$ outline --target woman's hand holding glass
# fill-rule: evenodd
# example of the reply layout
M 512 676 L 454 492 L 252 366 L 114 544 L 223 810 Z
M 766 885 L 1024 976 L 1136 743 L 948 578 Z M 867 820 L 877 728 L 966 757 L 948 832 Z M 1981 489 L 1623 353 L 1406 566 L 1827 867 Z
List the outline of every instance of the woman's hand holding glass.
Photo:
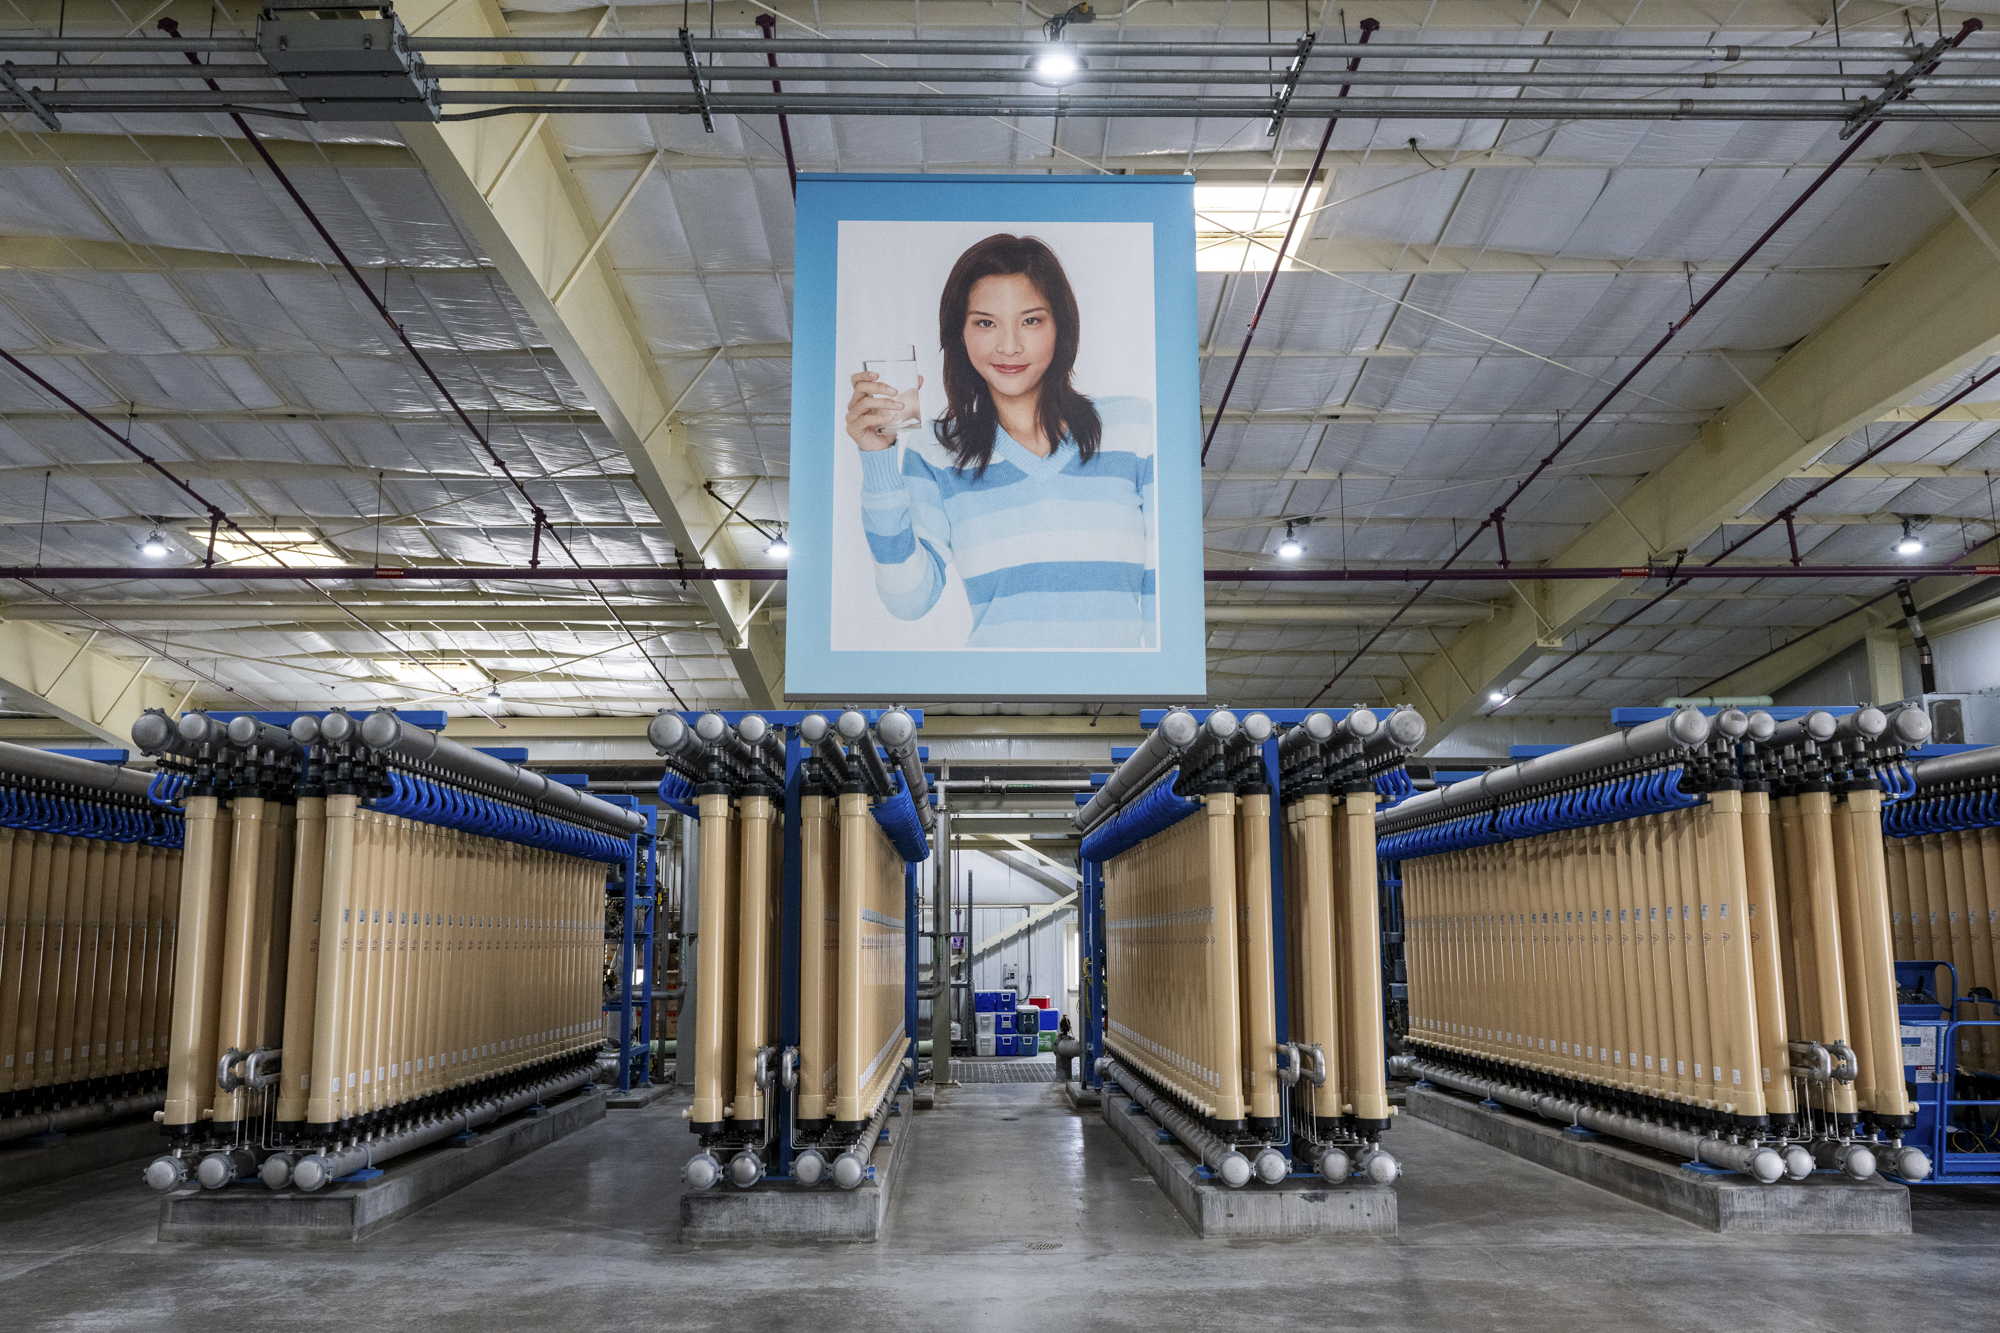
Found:
M 853 394 L 848 405 L 845 421 L 846 434 L 864 451 L 877 451 L 893 447 L 899 432 L 919 415 L 918 400 L 923 378 L 918 376 L 916 386 L 900 391 L 872 371 L 863 371 L 852 376 Z

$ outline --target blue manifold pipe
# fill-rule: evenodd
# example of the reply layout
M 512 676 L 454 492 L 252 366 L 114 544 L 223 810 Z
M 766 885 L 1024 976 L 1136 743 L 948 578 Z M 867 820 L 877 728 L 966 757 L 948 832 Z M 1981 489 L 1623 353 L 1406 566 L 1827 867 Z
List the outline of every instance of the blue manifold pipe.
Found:
M 1081 848 L 1081 858 L 1101 865 L 1147 839 L 1171 827 L 1203 807 L 1200 799 L 1177 796 L 1172 789 L 1180 774 L 1177 766 L 1171 769 L 1142 794 L 1128 803 L 1084 838 Z
M 662 802 L 675 811 L 690 819 L 699 820 L 700 816 L 693 784 L 676 772 L 668 769 L 658 788 L 658 795 Z
M 1707 798 L 1701 794 L 1681 791 L 1679 785 L 1684 769 L 1674 766 L 1529 800 L 1382 837 L 1376 851 L 1381 860 L 1408 860 L 1572 829 L 1596 826 L 1699 805 Z
M 900 770 L 891 770 L 893 790 L 888 798 L 873 807 L 872 812 L 876 820 L 906 863 L 920 863 L 929 857 L 930 851 L 912 798 Z
M 621 863 L 629 856 L 631 838 L 620 838 L 390 768 L 387 775 L 392 790 L 370 803 L 375 810 L 416 821 L 461 830 L 481 836 L 559 852 L 593 861 Z

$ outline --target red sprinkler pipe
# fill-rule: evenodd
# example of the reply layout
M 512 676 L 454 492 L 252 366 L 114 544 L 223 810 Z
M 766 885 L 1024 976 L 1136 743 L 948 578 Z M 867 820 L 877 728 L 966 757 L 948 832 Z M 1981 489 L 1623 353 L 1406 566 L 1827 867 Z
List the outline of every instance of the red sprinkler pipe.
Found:
M 658 566 L 544 568 L 441 566 L 204 567 L 112 566 L 0 566 L 0 578 L 109 581 L 336 582 L 579 582 L 618 581 L 634 583 L 729 581 L 786 582 L 786 568 L 730 568 Z M 1602 567 L 1470 567 L 1445 571 L 1438 566 L 1304 569 L 1220 568 L 1204 571 L 1205 583 L 1374 583 L 1520 581 L 1629 580 L 1896 579 L 1943 576 L 2000 577 L 2000 565 L 1905 565 L 1717 565 L 1678 569 L 1650 566 Z
M 792 193 L 796 201 L 797 173 L 792 142 L 789 133 L 787 116 L 781 112 L 777 117 Z M 767 41 L 775 40 L 776 15 L 769 13 L 760 13 L 755 20 Z M 775 51 L 767 52 L 768 66 L 774 70 L 779 66 Z M 774 78 L 770 84 L 775 94 L 782 94 L 782 82 Z

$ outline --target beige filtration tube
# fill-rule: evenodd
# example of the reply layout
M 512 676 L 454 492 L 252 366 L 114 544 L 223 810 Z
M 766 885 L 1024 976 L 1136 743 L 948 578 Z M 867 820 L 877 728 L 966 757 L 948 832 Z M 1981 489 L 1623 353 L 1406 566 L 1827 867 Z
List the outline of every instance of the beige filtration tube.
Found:
M 24 860 L 26 865 L 27 899 L 24 936 L 25 966 L 21 980 L 12 1036 L 17 1088 L 34 1087 L 42 1047 L 38 1036 L 43 974 L 51 969 L 60 950 L 60 928 L 51 930 L 51 873 L 57 839 L 52 834 L 35 833 L 26 845 L 24 857 L 17 849 L 17 876 Z
M 142 855 L 152 850 L 134 842 L 108 846 L 106 858 L 108 877 L 106 907 L 100 938 L 91 1039 L 90 1078 L 129 1072 L 125 1059 L 128 1008 L 135 996 L 130 986 L 130 966 L 134 937 L 135 888 Z
M 1203 809 L 1105 863 L 1107 1046 L 1192 1108 L 1219 1121 L 1243 1120 L 1236 934 L 1235 795 L 1221 792 L 1203 798 Z
M 840 840 L 838 993 L 835 1047 L 835 1093 L 830 1118 L 850 1125 L 868 1120 L 900 1069 L 903 1034 L 903 862 L 876 821 L 867 795 L 849 792 L 839 795 Z
M 1856 1045 L 1863 1064 L 1856 1084 L 1873 1114 L 1889 1117 L 1906 1116 L 1912 1112 L 1903 1077 L 1901 1034 L 1896 996 L 1881 822 L 1882 794 L 1878 789 L 1850 791 L 1833 815 L 1836 847 L 1842 850 L 1846 873 L 1842 896 L 1843 921 L 1842 938 L 1849 965 L 1847 973 L 1850 1020 L 1858 1034 L 1865 1029 L 1866 1048 Z
M 1787 828 L 1787 868 L 1792 877 L 1796 944 L 1802 992 L 1810 975 L 1811 992 L 1801 996 L 1802 1039 L 1816 1040 L 1830 1046 L 1837 1041 L 1851 1045 L 1847 1005 L 1836 858 L 1831 819 L 1831 796 L 1824 792 L 1807 792 L 1781 799 L 1790 817 Z M 1824 1088 L 1814 1093 L 1827 1108 L 1839 1114 L 1853 1114 L 1857 1108 L 1856 1087 L 1851 1083 L 1832 1083 L 1830 1098 Z
M 736 1024 L 733 1036 L 736 1053 L 732 1118 L 742 1121 L 762 1121 L 765 1117 L 764 1090 L 757 1086 L 757 1053 L 761 1048 L 774 1045 L 773 1010 L 768 1003 L 773 962 L 774 936 L 771 845 L 772 799 L 763 795 L 743 795 L 737 800 L 741 847 Z
M 327 866 L 327 797 L 300 798 L 296 809 L 294 835 L 294 865 L 281 1037 L 282 1067 L 275 1119 L 284 1124 L 305 1121 L 314 1065 L 321 930 L 321 910 Z
M 1763 1117 L 1768 1111 L 1763 1071 L 1768 1063 L 1762 1051 L 1757 1004 L 1756 975 L 1750 940 L 1753 918 L 1743 792 L 1725 790 L 1711 793 L 1703 822 L 1707 835 L 1710 916 L 1706 923 L 1711 985 L 1720 985 L 1720 1002 L 1716 1008 L 1718 1040 L 1714 1053 L 1721 1099 L 1737 1117 Z
M 325 797 L 323 831 L 324 861 L 319 887 L 319 929 L 315 935 L 316 973 L 311 1010 L 311 1059 L 302 1070 L 296 1063 L 289 1067 L 298 1074 L 307 1098 L 302 1117 L 308 1124 L 329 1125 L 341 1119 L 341 1097 L 346 1067 L 344 1053 L 348 1035 L 348 1005 L 353 982 L 352 956 L 354 952 L 353 887 L 360 799 L 354 794 L 335 794 Z
M 75 1081 L 93 1077 L 92 1067 L 98 1056 L 93 1032 L 100 1012 L 99 981 L 102 961 L 108 957 L 112 932 L 107 929 L 107 913 L 115 907 L 115 896 L 107 901 L 114 845 L 95 839 L 76 839 L 77 851 L 84 855 L 81 925 L 73 975 L 71 1011 L 62 1038 L 66 1066 L 59 1081 Z
M 268 835 L 267 804 L 274 816 L 276 806 L 261 798 L 239 797 L 231 802 L 229 870 L 227 885 L 217 1055 L 230 1048 L 247 1053 L 256 1047 L 261 1025 L 259 982 L 265 958 L 260 956 L 260 927 L 269 920 L 272 885 L 264 874 L 263 844 Z M 215 1093 L 213 1118 L 220 1123 L 233 1124 L 244 1119 L 249 1097 L 242 1090 Z
M 1293 832 L 1286 860 L 1289 897 L 1295 904 L 1290 929 L 1291 987 L 1294 997 L 1290 1027 L 1293 1039 L 1303 1045 L 1317 1044 L 1326 1058 L 1327 1074 L 1323 1088 L 1304 1082 L 1297 1084 L 1316 1119 L 1338 1119 L 1346 1100 L 1340 1025 L 1341 1004 L 1334 925 L 1334 802 L 1327 794 L 1313 794 L 1301 798 L 1289 807 L 1287 825 Z
M 170 1129 L 191 1129 L 210 1116 L 214 1104 L 218 1025 L 221 1003 L 225 918 L 228 895 L 229 838 L 215 797 L 196 795 L 186 800 L 181 905 L 177 930 L 167 1092 L 162 1122 Z
M 1793 1116 L 1798 1108 L 1790 1075 L 1784 982 L 1778 940 L 1783 924 L 1777 908 L 1775 870 L 1772 853 L 1772 825 L 1769 793 L 1761 791 L 1744 792 L 1742 818 L 1748 946 L 1754 986 L 1758 1064 L 1756 1077 L 1764 1091 L 1767 1113 L 1777 1116 Z
M 831 817 L 835 801 L 827 796 L 802 796 L 800 803 L 800 836 L 801 866 L 800 1039 L 797 1078 L 799 1090 L 798 1119 L 815 1122 L 827 1117 L 830 1098 L 838 949 L 837 828 Z
M 39 958 L 39 940 L 35 941 L 32 955 L 28 939 L 32 833 L 10 829 L 0 830 L 0 875 L 5 887 L 0 894 L 0 976 L 0 1093 L 11 1091 L 17 1086 L 17 1076 L 26 1069 L 19 1059 L 17 1036 L 24 971 Z
M 1346 993 L 1342 1010 L 1347 1020 L 1347 1046 L 1353 1060 L 1343 1080 L 1354 1116 L 1363 1121 L 1386 1122 L 1390 1117 L 1385 1081 L 1379 918 L 1375 848 L 1374 811 L 1378 798 L 1374 792 L 1347 793 L 1339 829 L 1336 860 L 1337 926 L 1342 953 L 1338 966 Z
M 1275 968 L 1272 902 L 1269 794 L 1254 794 L 1238 797 L 1235 875 L 1238 934 L 1238 973 L 1240 984 L 1242 1085 L 1249 1116 L 1274 1121 L 1280 1117 L 1281 1087 L 1277 1075 Z
M 71 935 L 80 933 L 81 898 L 79 884 L 82 856 L 74 854 L 75 839 L 60 835 L 53 840 L 48 921 L 44 937 L 50 942 L 42 971 L 42 984 L 36 1014 L 34 1086 L 47 1086 L 62 1081 L 57 1072 L 59 1041 L 68 1037 L 68 1025 L 63 1022 L 64 1002 L 77 945 Z
M 697 1002 L 693 1036 L 694 1084 L 691 1120 L 697 1127 L 719 1127 L 724 1118 L 726 1098 L 733 1087 L 735 961 L 732 928 L 737 906 L 731 874 L 735 841 L 730 798 L 724 793 L 698 795 L 701 837 L 699 842 Z

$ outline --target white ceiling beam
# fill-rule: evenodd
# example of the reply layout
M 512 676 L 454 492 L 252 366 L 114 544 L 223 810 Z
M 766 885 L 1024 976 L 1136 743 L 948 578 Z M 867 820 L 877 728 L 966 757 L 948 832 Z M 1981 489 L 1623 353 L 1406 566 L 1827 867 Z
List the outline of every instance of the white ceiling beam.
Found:
M 717 532 L 724 510 L 702 491 L 704 477 L 650 347 L 602 252 L 590 266 L 581 264 L 600 227 L 572 174 L 556 134 L 541 119 L 500 118 L 400 127 L 434 184 L 497 267 L 632 462 L 636 482 L 680 551 L 705 550 L 705 559 L 718 566 L 737 566 L 744 557 L 728 531 Z M 412 31 L 428 36 L 503 37 L 511 32 L 493 0 L 421 0 L 399 12 Z M 769 706 L 781 696 L 781 647 L 767 629 L 753 626 L 733 660 L 752 705 Z M 721 625 L 732 631 L 746 620 L 750 605 L 742 587 L 704 582 L 700 592 Z M 496 87 L 529 87 L 521 81 L 492 80 Z M 552 297 L 559 289 L 565 294 L 560 309 Z
M 150 673 L 150 657 L 137 667 L 96 647 L 97 633 L 75 639 L 40 624 L 0 622 L 0 689 L 11 708 L 46 713 L 116 746 L 130 747 L 130 727 L 147 708 L 175 709 L 187 694 Z
M 1790 351 L 1758 385 L 1704 427 L 1698 439 L 1620 500 L 1620 513 L 1605 516 L 1552 560 L 1551 564 L 1599 567 L 1641 565 L 1660 552 L 1693 548 L 1769 492 L 1772 487 L 1856 431 L 2000 349 L 2000 267 L 1964 221 L 1951 215 L 1840 312 Z M 1446 735 L 1485 706 L 1487 694 L 1533 676 L 1560 637 L 1596 618 L 1621 591 L 1616 580 L 1543 582 L 1528 589 L 1533 605 L 1507 604 L 1493 620 L 1458 635 L 1390 697 L 1430 699 L 1434 736 Z M 2000 182 L 1993 182 L 1968 207 L 1986 229 L 2000 228 Z

